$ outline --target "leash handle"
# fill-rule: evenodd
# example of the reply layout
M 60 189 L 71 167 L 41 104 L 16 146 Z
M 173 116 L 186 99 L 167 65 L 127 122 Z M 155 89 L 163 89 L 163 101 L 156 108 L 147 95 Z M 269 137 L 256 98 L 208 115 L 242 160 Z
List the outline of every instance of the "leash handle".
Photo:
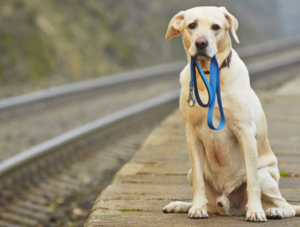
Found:
M 190 78 L 190 94 L 188 100 L 187 100 L 189 104 L 192 99 L 193 103 L 190 107 L 195 106 L 195 101 L 192 96 L 192 90 L 194 86 L 194 92 L 197 102 L 201 107 L 205 108 L 209 107 L 207 121 L 209 128 L 213 130 L 219 130 L 223 128 L 225 124 L 225 118 L 221 99 L 220 82 L 219 68 L 217 60 L 215 56 L 211 59 L 210 70 L 210 83 L 207 79 L 201 67 L 197 62 L 195 58 L 191 57 L 190 69 L 191 73 Z M 196 73 L 195 69 L 196 67 L 207 89 L 208 93 L 208 100 L 207 105 L 203 103 L 199 95 L 196 79 Z M 221 117 L 219 126 L 216 129 L 213 124 L 213 113 L 215 104 L 216 92 L 217 96 L 219 107 Z

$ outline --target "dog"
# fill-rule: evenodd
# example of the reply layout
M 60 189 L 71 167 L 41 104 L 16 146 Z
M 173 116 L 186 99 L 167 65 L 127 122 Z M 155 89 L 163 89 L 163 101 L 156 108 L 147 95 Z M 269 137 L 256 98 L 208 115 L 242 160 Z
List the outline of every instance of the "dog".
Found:
M 245 215 L 247 221 L 263 222 L 270 218 L 286 218 L 300 215 L 300 206 L 290 206 L 282 196 L 278 186 L 280 176 L 276 158 L 269 144 L 266 118 L 260 102 L 250 85 L 249 74 L 245 65 L 231 45 L 231 40 L 229 34 L 229 27 L 235 42 L 240 43 L 237 34 L 238 20 L 223 7 L 197 7 L 177 13 L 170 21 L 166 35 L 166 40 L 182 35 L 182 40 L 190 63 L 191 57 L 195 57 L 209 80 L 209 71 L 210 61 L 215 54 L 220 68 L 221 93 L 226 122 L 224 128 L 218 131 L 210 130 L 206 121 L 208 110 L 197 105 L 189 107 L 187 101 L 189 94 L 190 68 L 189 63 L 180 74 L 181 91 L 180 98 L 180 110 L 186 125 L 186 138 L 190 156 L 191 168 L 188 174 L 188 180 L 193 190 L 193 203 L 179 202 L 173 202 L 163 208 L 163 212 L 168 213 L 187 212 L 189 218 L 208 218 L 208 213 L 217 213 L 223 215 Z M 208 100 L 208 93 L 197 71 L 197 82 L 199 94 L 204 102 Z M 213 120 L 216 126 L 220 121 L 219 106 L 216 102 Z

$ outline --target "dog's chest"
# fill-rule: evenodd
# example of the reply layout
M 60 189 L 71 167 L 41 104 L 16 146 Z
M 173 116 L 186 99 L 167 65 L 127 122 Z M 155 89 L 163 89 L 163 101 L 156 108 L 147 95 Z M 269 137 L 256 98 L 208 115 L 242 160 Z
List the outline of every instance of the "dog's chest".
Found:
M 199 135 L 202 142 L 204 146 L 207 159 L 210 165 L 215 166 L 215 165 L 219 167 L 224 167 L 230 163 L 228 163 L 230 156 L 230 152 L 235 144 L 236 140 L 232 132 L 225 126 L 222 130 L 218 131 L 207 129 L 208 128 L 202 129 L 200 127 L 200 131 Z
M 224 190 L 229 193 L 238 185 L 240 185 L 245 178 L 245 174 L 242 155 L 239 144 L 236 138 L 232 132 L 225 126 L 222 130 L 218 131 L 212 131 L 207 129 L 202 131 L 201 136 L 202 143 L 205 150 L 204 171 L 205 178 L 209 180 L 217 191 L 221 193 Z

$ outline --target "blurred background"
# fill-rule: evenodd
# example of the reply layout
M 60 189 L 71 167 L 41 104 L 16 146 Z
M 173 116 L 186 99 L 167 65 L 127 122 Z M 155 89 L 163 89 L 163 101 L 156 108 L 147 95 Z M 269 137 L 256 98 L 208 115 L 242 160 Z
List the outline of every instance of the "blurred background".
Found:
M 165 41 L 164 36 L 169 22 L 173 15 L 182 10 L 197 6 L 211 5 L 224 6 L 239 20 L 239 26 L 238 33 L 241 43 L 237 45 L 233 43 L 236 48 L 296 34 L 300 32 L 299 17 L 300 0 L 249 0 L 245 1 L 235 0 L 184 0 L 163 0 L 142 1 L 138 0 L 91 0 L 87 1 L 79 0 L 0 0 L 0 98 L 17 95 L 45 88 L 143 67 L 166 63 L 185 59 L 185 53 L 180 38 L 176 38 L 169 42 Z
M 260 96 L 263 107 L 276 116 L 276 122 L 282 125 L 271 124 L 270 135 L 276 138 L 272 142 L 279 147 L 289 144 L 300 151 L 300 137 L 295 137 L 294 131 L 299 130 L 299 105 L 294 105 L 299 100 L 300 72 L 300 0 L 153 0 L 149 1 L 141 0 L 0 0 L 0 217 L 0 226 L 71 226 L 82 226 L 89 214 L 97 197 L 104 188 L 108 186 L 115 173 L 132 157 L 155 126 L 178 107 L 179 73 L 186 63 L 186 55 L 180 37 L 175 37 L 169 42 L 165 40 L 165 34 L 170 20 L 179 11 L 198 6 L 225 6 L 239 21 L 238 36 L 241 44 L 232 43 L 235 49 L 246 47 L 239 52 L 248 68 L 252 84 L 256 92 L 265 92 L 264 96 Z M 272 93 L 283 84 L 278 93 L 299 93 L 293 98 L 287 97 L 275 108 L 266 106 L 272 102 Z M 281 122 L 289 113 L 294 115 L 286 125 Z M 144 111 L 138 112 L 134 105 L 143 106 Z M 144 68 L 151 66 L 155 67 L 133 72 L 129 70 Z M 290 38 L 273 42 L 269 41 L 290 36 Z M 53 88 L 47 90 L 29 94 L 47 88 Z M 289 109 L 288 114 L 279 111 Z M 129 72 L 112 76 L 113 73 Z M 252 45 L 259 44 L 268 43 L 254 47 Z M 80 83 L 93 78 L 94 80 Z M 287 128 L 282 132 L 283 125 Z M 171 64 L 156 67 L 167 63 Z M 128 108 L 131 113 L 128 117 Z

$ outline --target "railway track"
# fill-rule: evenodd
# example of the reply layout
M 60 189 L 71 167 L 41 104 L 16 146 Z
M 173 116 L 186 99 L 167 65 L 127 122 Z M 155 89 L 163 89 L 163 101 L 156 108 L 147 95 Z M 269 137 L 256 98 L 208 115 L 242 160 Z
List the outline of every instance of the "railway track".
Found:
M 7 148 L 8 154 L 0 158 L 0 185 L 1 189 L 0 212 L 0 226 L 81 226 L 87 215 L 87 210 L 91 208 L 94 199 L 92 195 L 97 196 L 102 187 L 106 186 L 117 169 L 129 159 L 151 129 L 177 106 L 179 91 L 174 89 L 179 87 L 177 75 L 186 62 L 179 62 L 170 65 L 154 67 L 116 75 L 102 79 L 79 83 L 24 96 L 0 101 L 1 128 L 8 132 L 10 127 L 22 129 L 26 135 L 37 139 L 32 144 L 16 145 L 16 148 Z M 266 81 L 266 87 L 270 86 L 268 80 L 270 75 L 278 79 L 277 84 L 282 80 L 282 73 L 294 75 L 300 61 L 300 39 L 294 37 L 287 40 L 275 41 L 268 46 L 260 45 L 239 51 L 247 64 L 253 82 Z M 42 130 L 35 130 L 34 125 L 40 121 Z M 46 129 L 50 130 L 46 134 L 40 135 Z M 283 48 L 279 43 L 286 43 Z M 12 136 L 11 141 L 18 140 Z M 58 128 L 57 124 L 65 126 Z M 68 123 L 62 125 L 63 120 Z M 24 151 L 20 153 L 20 146 Z M 24 126 L 19 127 L 25 122 Z
M 26 151 L 21 155 L 0 164 L 1 191 L 2 195 L 0 215 L 0 226 L 19 226 L 17 224 L 28 226 L 68 226 L 70 221 L 76 221 L 76 226 L 82 226 L 87 216 L 87 212 L 82 210 L 86 207 L 91 208 L 95 197 L 104 186 L 108 185 L 113 175 L 121 165 L 133 155 L 143 140 L 153 127 L 173 110 L 178 104 L 178 98 L 179 90 L 175 90 L 104 117 L 55 138 L 48 142 L 41 144 Z
M 5 160 L 20 152 L 54 137 L 58 135 L 113 112 L 155 96 L 174 89 L 179 88 L 178 75 L 187 62 L 183 61 L 160 66 L 151 67 L 144 69 L 113 75 L 106 77 L 52 88 L 29 94 L 0 100 L 0 145 L 2 151 L 0 155 L 0 162 Z M 277 73 L 278 67 L 275 67 L 275 72 L 269 74 L 270 68 L 265 66 L 274 67 L 273 60 L 279 58 L 286 59 L 292 52 L 299 57 L 300 45 L 300 36 L 296 36 L 280 40 L 276 40 L 267 44 L 260 44 L 245 48 L 239 49 L 239 54 L 247 64 L 252 77 L 252 82 L 259 81 L 258 86 L 266 87 L 275 86 L 283 79 L 287 77 L 287 71 L 293 72 L 295 71 L 290 69 L 284 71 L 285 77 Z M 266 70 L 268 75 L 264 75 L 265 79 L 271 74 L 276 84 L 270 84 L 269 80 L 262 82 L 260 74 Z M 273 59 L 266 65 L 260 63 L 266 59 Z M 282 68 L 282 61 L 279 59 L 279 64 Z M 291 60 L 298 62 L 297 58 Z M 278 75 L 276 81 L 274 74 Z M 258 69 L 258 73 L 254 72 Z

